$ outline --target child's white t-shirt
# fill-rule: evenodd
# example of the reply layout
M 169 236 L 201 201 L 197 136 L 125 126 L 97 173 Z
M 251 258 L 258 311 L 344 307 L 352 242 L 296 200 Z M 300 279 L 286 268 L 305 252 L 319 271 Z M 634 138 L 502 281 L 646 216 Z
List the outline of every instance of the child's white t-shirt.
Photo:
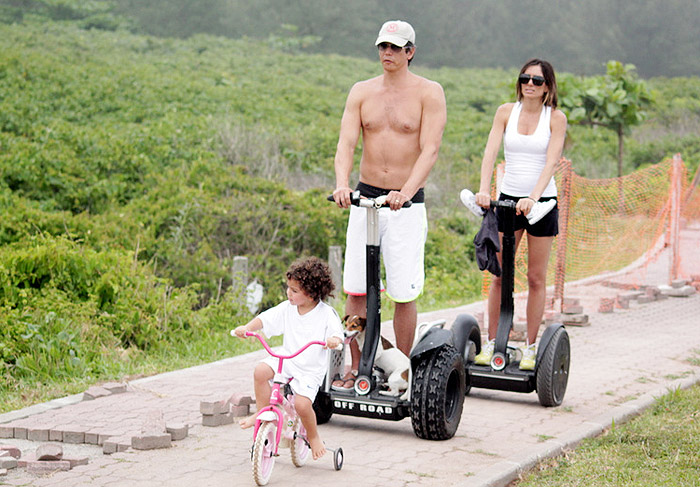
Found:
M 343 340 L 343 332 L 340 319 L 335 309 L 320 300 L 315 308 L 303 315 L 298 314 L 297 306 L 293 305 L 287 300 L 274 307 L 263 312 L 258 316 L 263 324 L 263 333 L 268 337 L 283 335 L 282 350 L 275 352 L 284 355 L 290 355 L 298 350 L 311 341 L 320 341 L 324 342 L 333 335 Z M 299 385 L 295 388 L 295 381 L 291 384 L 294 392 L 311 398 L 312 400 L 326 375 L 329 351 L 320 345 L 312 345 L 303 352 L 292 359 L 285 359 L 283 367 L 283 374 L 288 377 L 293 377 L 298 380 Z M 277 372 L 278 359 L 271 357 L 264 362 L 273 365 L 273 370 Z M 297 390 L 300 386 L 304 390 Z

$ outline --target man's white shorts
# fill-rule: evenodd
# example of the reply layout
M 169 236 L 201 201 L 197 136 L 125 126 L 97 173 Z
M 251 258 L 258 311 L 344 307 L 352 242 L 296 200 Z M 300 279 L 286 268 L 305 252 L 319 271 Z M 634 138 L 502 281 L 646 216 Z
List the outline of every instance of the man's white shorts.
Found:
M 386 276 L 386 291 L 389 298 L 396 302 L 409 302 L 414 300 L 421 294 L 424 284 L 424 248 L 427 236 L 427 215 L 424 203 L 413 203 L 411 207 L 393 211 L 388 208 L 378 209 L 380 248 Z M 367 226 L 366 217 L 367 209 L 351 206 L 347 230 L 343 278 L 343 288 L 348 295 L 366 296 L 366 256 Z

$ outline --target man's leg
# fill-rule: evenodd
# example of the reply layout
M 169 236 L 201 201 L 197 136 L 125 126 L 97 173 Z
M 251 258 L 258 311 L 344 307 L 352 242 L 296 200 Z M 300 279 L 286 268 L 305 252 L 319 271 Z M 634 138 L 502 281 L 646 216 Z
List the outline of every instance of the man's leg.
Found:
M 407 356 L 409 356 L 413 344 L 417 320 L 417 311 L 416 300 L 403 303 L 395 303 L 394 321 L 393 322 L 397 348 L 403 352 Z
M 332 384 L 337 387 L 343 387 L 348 389 L 354 387 L 354 381 L 355 375 L 351 372 L 358 370 L 361 354 L 357 342 L 354 340 L 350 342 L 351 362 L 351 370 L 346 373 L 342 379 L 335 380 Z M 366 317 L 366 296 L 362 296 L 348 295 L 346 301 L 345 310 L 345 314 L 350 316 L 357 315 L 364 318 Z

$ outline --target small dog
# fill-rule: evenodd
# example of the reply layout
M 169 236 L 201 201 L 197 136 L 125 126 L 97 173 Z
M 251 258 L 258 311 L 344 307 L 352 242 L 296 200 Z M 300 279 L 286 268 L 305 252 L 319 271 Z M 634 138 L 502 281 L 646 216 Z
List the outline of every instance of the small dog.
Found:
M 383 371 L 389 388 L 389 391 L 381 391 L 382 394 L 396 396 L 400 394 L 408 388 L 408 381 L 410 365 L 410 360 L 405 354 L 395 347 L 385 338 L 380 336 L 380 342 L 378 345 L 374 361 L 374 365 Z M 352 316 L 346 315 L 343 320 L 345 324 L 345 334 L 349 337 L 354 337 L 358 344 L 360 350 L 362 350 L 364 344 L 366 323 L 366 319 L 355 315 Z

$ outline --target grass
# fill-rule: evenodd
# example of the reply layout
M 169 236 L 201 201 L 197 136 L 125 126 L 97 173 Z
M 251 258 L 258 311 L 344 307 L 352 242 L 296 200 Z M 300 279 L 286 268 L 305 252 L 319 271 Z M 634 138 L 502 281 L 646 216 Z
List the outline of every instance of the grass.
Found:
M 700 390 L 700 384 L 685 390 L 675 389 L 659 399 L 654 406 L 637 418 L 623 425 L 616 425 L 597 438 L 585 440 L 576 450 L 563 456 L 545 461 L 519 481 L 512 483 L 509 487 L 595 487 L 617 486 L 652 487 L 662 486 L 679 487 L 700 486 Z
M 112 363 L 104 363 L 108 370 L 101 374 L 99 382 L 92 376 L 61 379 L 45 382 L 20 380 L 13 389 L 4 391 L 0 398 L 0 413 L 21 409 L 32 405 L 83 392 L 93 385 L 113 381 L 126 381 L 216 361 L 262 348 L 257 341 L 232 339 L 227 333 L 218 336 L 214 334 L 200 341 L 182 345 L 163 353 L 151 354 L 141 353 L 139 356 L 118 364 Z M 276 345 L 282 342 L 276 336 L 271 342 Z

